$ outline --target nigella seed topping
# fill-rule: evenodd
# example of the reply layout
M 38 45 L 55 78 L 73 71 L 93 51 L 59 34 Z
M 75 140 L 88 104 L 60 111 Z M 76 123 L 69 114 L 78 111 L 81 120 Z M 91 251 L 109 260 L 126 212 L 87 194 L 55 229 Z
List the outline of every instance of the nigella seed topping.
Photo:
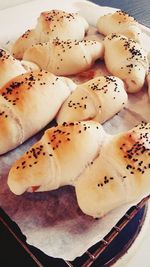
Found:
M 21 163 L 17 166 L 16 165 L 16 169 L 35 168 L 35 165 L 42 161 L 43 159 L 44 161 L 46 157 L 52 157 L 56 155 L 59 148 L 62 149 L 64 145 L 68 145 L 69 147 L 70 143 L 74 140 L 74 133 L 79 135 L 82 131 L 83 136 L 84 135 L 84 131 L 89 131 L 90 127 L 90 124 L 85 122 L 64 122 L 63 125 L 57 126 L 54 127 L 46 131 L 46 138 L 47 142 L 43 146 L 42 142 L 36 144 L 32 147 L 26 152 L 26 156 L 27 160 L 23 159 Z M 52 150 L 50 152 L 49 154 L 47 150 L 48 148 Z M 110 182 L 105 177 L 106 183 Z M 93 161 L 88 163 L 93 165 Z
M 143 174 L 148 169 L 148 165 L 147 160 L 150 155 L 150 148 L 149 144 L 150 140 L 150 127 L 148 123 L 142 122 L 141 124 L 135 127 L 135 128 L 138 127 L 137 133 L 135 130 L 131 130 L 133 131 L 129 133 L 127 139 L 130 140 L 120 146 L 120 150 L 121 150 L 125 159 L 127 163 L 126 165 L 126 169 L 131 173 L 129 174 L 135 174 L 136 172 L 140 174 Z M 143 160 L 143 153 L 144 155 L 145 160 Z M 133 142 L 134 138 L 136 140 Z
M 41 80 L 43 75 L 44 72 L 45 74 L 45 71 L 39 71 L 37 75 L 38 76 L 34 76 L 34 74 L 31 70 L 30 72 L 25 74 L 21 74 L 19 77 L 19 80 L 17 77 L 15 81 L 11 81 L 2 89 L 1 94 L 5 99 L 6 100 L 14 106 L 17 105 L 17 104 L 20 99 L 19 95 L 20 95 L 26 91 L 30 90 L 35 84 L 35 82 L 39 80 L 40 83 L 38 83 L 42 85 L 47 84 Z
M 105 185 L 109 184 L 110 180 L 112 182 L 113 179 L 114 181 L 114 177 L 110 176 L 112 177 L 104 176 L 102 179 L 100 178 L 101 183 L 100 181 L 99 186 L 103 187 Z

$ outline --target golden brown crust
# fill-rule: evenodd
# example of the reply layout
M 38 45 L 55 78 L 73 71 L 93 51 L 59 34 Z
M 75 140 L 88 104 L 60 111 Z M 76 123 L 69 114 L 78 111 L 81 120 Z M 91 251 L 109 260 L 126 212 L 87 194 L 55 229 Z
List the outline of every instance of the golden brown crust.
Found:
M 122 157 L 124 164 L 129 173 L 134 175 L 137 177 L 141 177 L 149 167 L 150 145 L 149 140 L 150 142 L 150 124 L 142 123 L 142 124 L 136 127 L 132 130 L 127 133 L 122 135 L 118 140 L 117 144 L 118 150 L 118 156 L 119 154 L 121 158 Z
M 112 14 L 112 18 L 115 22 L 116 20 L 116 23 L 120 24 L 121 23 L 129 23 L 133 22 L 132 23 L 134 22 L 134 24 L 138 24 L 138 22 L 131 16 L 125 12 L 121 10 L 120 10 L 116 11 L 116 12 Z
M 113 136 L 108 137 L 103 144 L 100 155 L 99 156 L 90 167 L 85 170 L 78 179 L 75 184 L 78 203 L 83 212 L 94 217 L 101 217 L 113 209 L 130 202 L 142 198 L 150 193 L 150 181 L 149 177 L 150 171 L 150 123 L 142 123 L 135 127 L 130 131 Z
M 54 39 L 66 40 L 70 39 L 75 40 L 81 40 L 85 37 L 84 36 L 87 31 L 89 26 L 85 19 L 78 14 L 76 13 L 68 13 L 64 11 L 58 10 L 52 10 L 50 11 L 46 11 L 41 13 L 38 19 L 35 29 L 29 30 L 26 31 L 22 36 L 17 39 L 12 48 L 12 52 L 15 57 L 20 59 L 23 58 L 23 55 L 26 50 L 27 49 L 33 45 L 37 43 L 42 43 L 47 42 Z
M 37 186 L 40 186 L 37 191 L 51 190 L 67 184 L 73 184 L 75 180 L 91 161 L 98 155 L 100 147 L 102 143 L 104 132 L 102 128 L 98 123 L 94 122 L 77 122 L 75 123 L 65 123 L 56 127 L 51 128 L 46 131 L 41 140 L 28 150 L 23 157 L 18 160 L 14 165 L 11 170 L 9 174 L 8 180 L 8 184 L 11 190 L 16 194 L 21 194 L 30 188 Z
M 1 89 L 0 93 L 1 113 L 5 112 L 6 108 L 10 111 L 7 117 L 3 116 L 3 123 L 1 123 L 1 133 L 5 122 L 9 124 L 9 119 L 16 118 L 16 124 L 19 120 L 23 134 L 22 138 L 21 143 L 44 127 L 44 126 L 54 118 L 60 107 L 63 102 L 74 88 L 76 86 L 70 79 L 57 77 L 49 72 L 41 70 L 39 70 L 26 73 L 16 77 L 10 81 Z M 15 147 L 13 143 L 8 150 L 7 141 L 7 137 L 4 143 L 7 147 L 5 151 L 0 149 L 1 154 Z M 8 130 L 7 136 L 9 135 L 12 140 L 16 137 L 11 132 L 11 127 L 8 125 L 9 132 Z M 15 142 L 15 146 L 19 145 L 21 141 Z
M 56 10 L 52 10 L 50 11 L 46 11 L 41 13 L 39 18 L 38 19 L 37 29 L 35 30 L 40 30 L 44 32 L 48 35 L 51 34 L 50 39 L 57 38 L 64 40 L 67 39 L 73 39 L 82 40 L 89 26 L 85 19 L 82 17 L 77 13 L 68 13 L 64 11 Z M 80 33 L 78 33 L 78 37 L 74 37 L 76 33 L 72 33 L 78 25 Z M 83 27 L 83 33 L 81 28 L 79 27 Z M 81 33 L 82 37 L 79 37 L 80 35 Z
M 97 22 L 97 26 L 100 33 L 104 34 L 106 36 L 112 33 L 119 33 L 127 37 L 135 40 L 139 42 L 140 42 L 141 34 L 141 30 L 139 25 L 137 21 L 132 17 L 125 12 L 120 10 L 119 10 L 114 13 L 105 15 L 100 17 Z
M 14 58 L 10 55 L 10 53 L 3 49 L 0 49 L 0 88 L 11 79 L 18 75 L 19 75 L 26 72 L 26 71 L 19 61 Z

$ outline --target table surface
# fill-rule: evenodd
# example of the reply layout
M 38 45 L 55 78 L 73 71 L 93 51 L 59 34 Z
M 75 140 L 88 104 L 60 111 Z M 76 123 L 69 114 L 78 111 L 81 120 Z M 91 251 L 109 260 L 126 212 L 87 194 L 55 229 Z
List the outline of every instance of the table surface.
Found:
M 8 257 L 3 257 L 5 260 L 5 265 L 0 265 L 0 266 L 4 267 L 8 267 L 10 266 L 14 267 L 27 266 L 27 267 L 36 266 L 44 266 L 37 263 L 33 263 L 33 261 L 29 256 L 28 252 L 23 251 L 22 247 L 20 246 L 16 240 L 5 227 L 4 223 L 0 220 L 1 245 L 3 241 L 3 251 L 5 252 L 9 251 L 10 258 L 12 257 L 14 253 L 17 253 L 17 257 L 13 264 L 9 263 Z M 109 6 L 122 9 L 137 19 L 138 21 L 146 26 L 150 27 L 150 4 L 149 0 L 125 0 L 121 1 L 117 0 L 94 0 L 90 2 L 92 2 L 103 6 Z M 125 266 L 130 267 L 136 267 L 140 266 L 145 267 L 149 267 L 150 265 L 149 261 L 144 260 L 146 261 L 143 262 L 143 258 L 148 258 L 150 259 L 148 247 L 150 243 L 150 238 L 145 242 L 145 246 L 141 247 L 140 251 L 131 261 L 128 265 Z M 0 9 L 3 9 L 8 7 L 17 5 L 23 3 L 33 1 L 37 1 L 35 0 L 14 0 L 12 1 L 10 0 L 6 0 L 2 2 L 0 0 Z M 53 265 L 54 266 L 60 267 L 59 266 L 59 264 L 55 265 L 55 261 Z M 5 242 L 5 240 L 9 240 L 9 244 Z M 22 260 L 21 266 L 20 263 L 20 256 Z M 27 264 L 25 266 L 23 263 L 23 262 Z M 21 237 L 24 239 L 25 241 L 25 237 Z M 62 267 L 63 265 L 63 261 L 61 265 Z M 35 253 L 36 255 L 36 250 Z

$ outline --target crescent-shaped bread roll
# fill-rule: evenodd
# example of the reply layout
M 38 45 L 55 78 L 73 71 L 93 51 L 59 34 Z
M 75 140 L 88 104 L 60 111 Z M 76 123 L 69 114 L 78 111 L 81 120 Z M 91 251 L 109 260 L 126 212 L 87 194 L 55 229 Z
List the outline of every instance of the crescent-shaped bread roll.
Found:
M 60 107 L 65 100 L 69 95 L 71 91 L 75 89 L 76 85 L 69 78 L 57 77 L 50 73 L 40 70 L 42 71 L 34 71 L 26 73 L 16 77 L 8 82 L 0 91 L 0 155 L 14 148 L 36 133 L 40 130 L 54 118 Z
M 61 41 L 57 39 L 46 43 L 37 44 L 26 50 L 23 59 L 36 63 L 40 68 L 47 70 L 57 75 L 71 75 L 79 73 L 88 69 L 93 65 L 96 59 L 103 58 L 104 48 L 102 43 L 90 40 L 77 41 L 69 40 L 65 41 Z
M 124 87 L 124 83 L 119 78 L 112 76 L 100 76 L 78 86 L 75 90 L 66 100 L 61 107 L 56 118 L 58 124 L 63 122 L 89 120 L 94 120 L 103 123 L 107 120 L 113 116 L 123 108 L 127 103 L 127 98 L 128 100 L 127 94 Z
M 142 123 L 140 125 L 125 133 L 118 134 L 115 136 L 108 136 L 105 140 L 101 148 L 99 157 L 81 174 L 75 184 L 77 199 L 79 206 L 84 213 L 94 217 L 101 217 L 113 209 L 130 202 L 141 199 L 150 193 L 150 127 L 150 123 Z
M 141 89 L 144 84 L 145 80 L 145 77 L 147 73 L 149 68 L 149 64 L 146 53 L 139 43 L 138 43 L 133 40 L 126 37 L 122 35 L 115 34 L 111 34 L 106 37 L 104 41 L 104 45 L 105 49 L 104 58 L 106 66 L 109 72 L 114 75 L 122 79 L 126 84 L 126 89 L 129 93 L 133 93 L 137 92 Z
M 106 36 L 112 33 L 118 33 L 123 35 L 136 41 L 140 41 L 141 33 L 140 25 L 139 24 L 133 17 L 129 16 L 126 12 L 119 10 L 114 13 L 105 15 L 100 17 L 97 22 L 97 27 L 99 32 Z
M 10 55 L 6 50 L 2 49 L 0 49 L 0 88 L 11 79 L 14 78 L 14 77 L 26 72 L 25 68 L 23 67 L 21 63 Z
M 78 122 L 60 125 L 59 126 L 48 129 L 43 136 L 42 139 L 33 146 L 18 160 L 14 164 L 9 173 L 8 180 L 8 185 L 11 191 L 16 194 L 19 195 L 27 191 L 45 191 L 49 190 L 56 189 L 61 186 L 66 185 L 73 184 L 75 180 L 83 171 L 87 166 L 98 154 L 101 146 L 104 139 L 105 132 L 103 130 L 102 126 L 98 123 L 90 121 L 92 122 Z
M 62 40 L 72 39 L 73 40 L 82 40 L 84 37 L 89 27 L 89 26 L 86 20 L 81 16 L 77 13 L 68 13 L 64 11 L 58 10 L 53 10 L 49 11 L 46 11 L 41 13 L 38 19 L 35 29 L 27 30 L 22 36 L 17 39 L 12 48 L 12 52 L 15 58 L 17 58 L 21 59 L 26 49 L 37 43 L 41 43 L 46 42 L 53 39 L 58 38 Z

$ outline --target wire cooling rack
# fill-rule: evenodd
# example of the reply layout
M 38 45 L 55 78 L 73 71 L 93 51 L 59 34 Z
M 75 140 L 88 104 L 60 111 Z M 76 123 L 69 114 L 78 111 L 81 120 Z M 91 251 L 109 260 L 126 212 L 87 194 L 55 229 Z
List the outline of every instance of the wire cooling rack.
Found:
M 139 210 L 144 207 L 144 206 L 147 202 L 150 196 L 149 196 L 145 198 L 139 203 L 135 206 L 134 206 L 130 209 L 127 212 L 112 229 L 100 242 L 98 242 L 96 247 L 94 250 L 91 248 L 85 252 L 85 255 L 88 257 L 82 265 L 77 265 L 77 266 L 88 267 L 92 266 L 92 265 L 98 258 L 108 247 L 111 243 L 131 220 L 135 217 Z M 71 267 L 72 267 L 76 266 L 75 264 L 75 260 L 74 262 L 70 262 L 66 261 L 66 264 Z M 145 214 L 146 212 L 147 208 L 146 210 L 145 208 Z M 142 218 L 145 219 L 145 216 Z M 142 227 L 142 223 L 141 221 L 141 225 Z M 81 259 L 83 257 L 82 255 Z M 79 259 L 80 261 L 80 258 Z

